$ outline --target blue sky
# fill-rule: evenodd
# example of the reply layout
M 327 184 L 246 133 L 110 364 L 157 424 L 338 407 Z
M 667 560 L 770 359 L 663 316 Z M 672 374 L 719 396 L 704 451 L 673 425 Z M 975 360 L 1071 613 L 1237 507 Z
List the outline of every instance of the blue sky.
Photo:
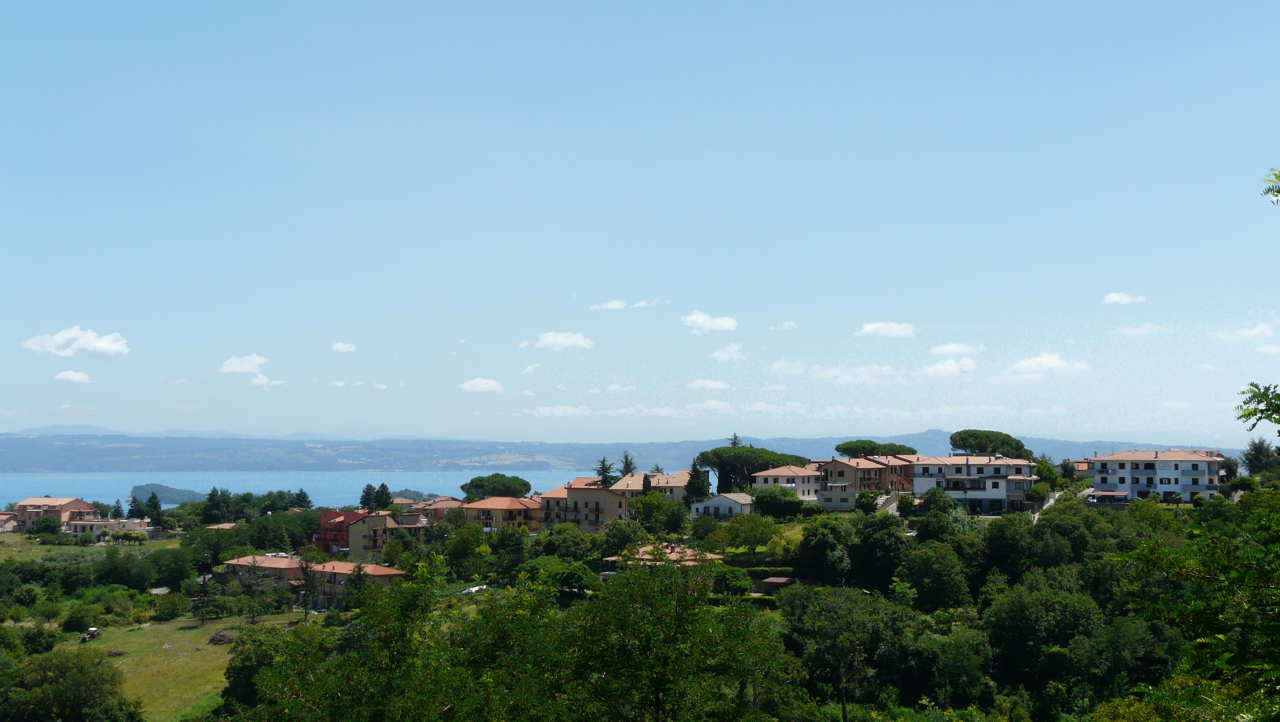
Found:
M 1080 4 L 1069 7 L 717 3 L 445 5 L 281 3 L 197 7 L 142 3 L 126 6 L 11 7 L 0 35 L 6 111 L 0 115 L 0 223 L 5 275 L 0 294 L 0 429 L 87 423 L 134 431 L 184 429 L 551 440 L 657 440 L 728 435 L 854 435 L 979 426 L 1037 435 L 1239 445 L 1248 437 L 1230 410 L 1247 381 L 1280 381 L 1280 290 L 1273 281 L 1280 213 L 1259 196 L 1263 174 L 1280 160 L 1273 128 L 1280 106 L 1272 61 L 1280 7 Z M 592 309 L 619 299 L 626 309 Z

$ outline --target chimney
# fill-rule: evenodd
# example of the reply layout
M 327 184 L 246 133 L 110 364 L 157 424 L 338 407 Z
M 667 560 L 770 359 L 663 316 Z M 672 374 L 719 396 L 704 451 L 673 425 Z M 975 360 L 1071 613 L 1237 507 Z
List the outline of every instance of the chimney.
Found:
M 1159 458 L 1159 452 L 1157 449 L 1154 453 L 1154 458 L 1157 459 Z

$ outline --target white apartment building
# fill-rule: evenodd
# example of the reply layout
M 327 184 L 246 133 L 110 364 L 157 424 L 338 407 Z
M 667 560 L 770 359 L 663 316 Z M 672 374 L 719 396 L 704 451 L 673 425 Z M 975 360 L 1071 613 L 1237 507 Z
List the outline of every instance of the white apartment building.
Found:
M 1102 456 L 1096 456 L 1086 460 L 1095 491 L 1112 492 L 1125 492 L 1127 499 L 1138 499 L 1153 496 L 1164 501 L 1191 501 L 1195 495 L 1211 496 L 1225 487 L 1225 471 L 1220 464 L 1225 460 L 1219 451 L 1203 450 L 1133 450 Z
M 926 457 L 918 459 L 914 465 L 913 492 L 918 497 L 935 488 L 941 488 L 971 513 L 996 513 L 1008 510 L 1021 510 L 1027 506 L 1026 493 L 1039 478 L 1034 473 L 1034 463 L 1028 460 L 1008 458 L 997 455 L 966 456 Z
M 791 465 L 774 468 L 752 474 L 752 487 L 756 489 L 766 488 L 772 486 L 779 486 L 793 489 L 801 500 L 810 501 L 817 501 L 822 474 L 818 469 L 816 461 L 803 468 Z

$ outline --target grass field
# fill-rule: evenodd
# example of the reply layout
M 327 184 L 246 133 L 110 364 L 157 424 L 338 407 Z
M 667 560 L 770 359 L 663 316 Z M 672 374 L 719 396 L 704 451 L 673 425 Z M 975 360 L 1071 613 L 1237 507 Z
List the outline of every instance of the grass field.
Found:
M 138 627 L 107 628 L 90 646 L 109 653 L 124 653 L 111 659 L 125 674 L 124 691 L 126 696 L 140 700 L 146 719 L 158 722 L 167 722 L 205 713 L 220 704 L 219 693 L 225 684 L 224 673 L 230 654 L 230 645 L 210 645 L 207 640 L 218 630 L 235 630 L 245 624 L 243 617 L 210 621 L 201 626 L 196 620 L 184 619 Z M 279 624 L 300 619 L 298 614 L 259 617 L 259 623 Z M 63 644 L 74 645 L 80 642 L 70 641 Z
M 17 560 L 42 560 L 61 557 L 75 557 L 89 555 L 95 556 L 104 553 L 106 546 L 92 546 L 88 547 L 44 545 L 34 541 L 25 534 L 13 533 L 0 534 L 0 561 Z M 126 545 L 119 547 L 123 550 L 141 550 L 148 551 L 160 548 L 176 547 L 181 541 L 176 538 L 149 541 L 142 545 Z

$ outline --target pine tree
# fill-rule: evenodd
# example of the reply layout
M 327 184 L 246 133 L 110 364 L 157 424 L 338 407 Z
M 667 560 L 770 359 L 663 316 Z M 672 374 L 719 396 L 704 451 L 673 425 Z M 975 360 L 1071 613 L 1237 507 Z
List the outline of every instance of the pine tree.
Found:
M 600 480 L 600 484 L 605 487 L 609 487 L 620 478 L 615 472 L 613 464 L 608 461 L 607 457 L 602 457 L 594 469 L 596 475 Z
M 741 438 L 735 431 L 728 440 L 729 442 L 729 446 L 734 448 L 741 447 L 743 443 Z
M 393 498 L 388 486 L 385 482 L 379 485 L 376 490 L 374 500 L 375 509 L 385 509 L 392 504 Z
M 124 511 L 120 500 L 116 499 L 110 513 L 110 519 L 120 519 L 124 517 Z
M 359 504 L 360 508 L 368 510 L 374 508 L 376 500 L 376 488 L 371 484 L 366 484 L 361 494 Z
M 687 503 L 691 503 L 704 500 L 710 495 L 710 487 L 709 472 L 699 469 L 696 458 L 690 466 L 690 476 L 686 486 L 686 494 L 685 499 Z
M 130 497 L 130 506 L 128 512 L 128 518 L 133 519 L 141 519 L 147 516 L 145 508 L 140 500 L 135 497 Z
M 305 509 L 309 509 L 312 507 L 312 503 L 306 491 L 300 488 L 292 498 L 290 506 Z

